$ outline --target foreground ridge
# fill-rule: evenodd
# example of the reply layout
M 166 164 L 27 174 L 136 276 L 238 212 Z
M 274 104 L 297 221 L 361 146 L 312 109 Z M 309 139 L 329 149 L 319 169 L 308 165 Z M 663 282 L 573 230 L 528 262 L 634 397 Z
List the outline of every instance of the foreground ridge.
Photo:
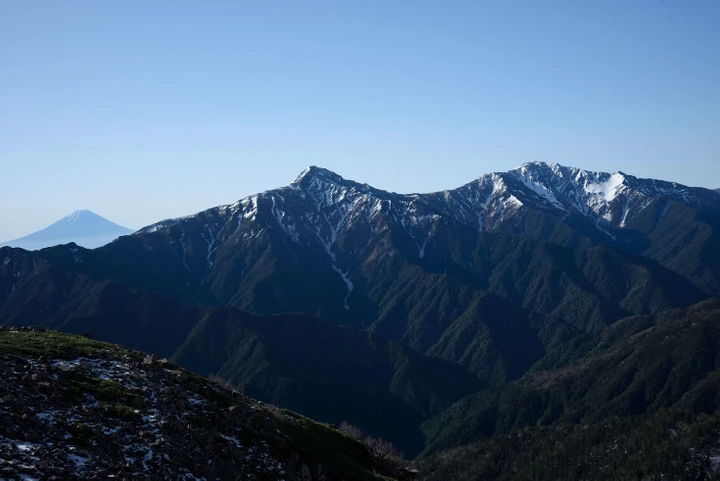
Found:
M 130 478 L 139 476 L 145 479 L 279 479 L 294 480 L 333 479 L 381 479 L 374 473 L 401 474 L 396 478 L 411 479 L 411 473 L 373 461 L 364 445 L 331 428 L 287 411 L 268 406 L 176 366 L 169 361 L 87 338 L 34 328 L 3 328 L 0 332 L 0 364 L 5 375 L 0 381 L 0 478 L 9 479 L 36 477 L 62 479 Z

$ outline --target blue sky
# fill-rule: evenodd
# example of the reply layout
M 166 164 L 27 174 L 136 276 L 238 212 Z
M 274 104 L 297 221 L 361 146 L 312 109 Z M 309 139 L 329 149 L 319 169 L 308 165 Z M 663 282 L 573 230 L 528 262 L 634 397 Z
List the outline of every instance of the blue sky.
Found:
M 713 0 L 665 0 L 337 1 L 184 1 L 136 0 L 0 1 L 0 167 L 3 181 L 0 193 L 0 241 L 27 234 L 78 208 L 87 208 L 131 228 L 234 201 L 249 194 L 287 184 L 307 165 L 321 165 L 349 178 L 398 192 L 432 191 L 460 186 L 485 172 L 506 170 L 533 159 L 592 169 L 614 171 L 720 188 L 720 2 Z

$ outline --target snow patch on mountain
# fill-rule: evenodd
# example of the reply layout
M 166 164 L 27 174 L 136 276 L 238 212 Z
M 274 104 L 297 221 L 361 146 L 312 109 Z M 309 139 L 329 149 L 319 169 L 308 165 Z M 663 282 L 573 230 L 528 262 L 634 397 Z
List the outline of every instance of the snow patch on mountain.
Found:
M 349 310 L 350 308 L 348 304 L 348 299 L 354 288 L 354 285 L 350 279 L 348 273 L 341 270 L 333 263 L 331 267 L 341 276 L 347 288 L 347 293 L 343 301 L 343 306 L 345 310 Z
M 515 171 L 519 179 L 532 191 L 539 197 L 546 200 L 548 203 L 557 208 L 564 211 L 566 210 L 562 204 L 551 191 L 549 186 L 544 185 L 535 177 L 533 172 L 528 165 L 524 165 Z
M 206 238 L 205 232 L 201 232 L 201 237 L 206 241 L 207 245 L 207 255 L 206 259 L 208 264 L 208 268 L 213 266 L 212 256 L 218 247 L 217 243 L 217 239 L 211 228 L 208 224 L 203 225 L 208 234 Z M 214 226 L 217 227 L 217 225 Z
M 594 183 L 587 183 L 584 187 L 586 192 L 590 194 L 599 194 L 605 202 L 611 202 L 616 198 L 625 179 L 623 175 L 619 173 L 616 173 L 611 175 L 608 179 L 602 182 Z

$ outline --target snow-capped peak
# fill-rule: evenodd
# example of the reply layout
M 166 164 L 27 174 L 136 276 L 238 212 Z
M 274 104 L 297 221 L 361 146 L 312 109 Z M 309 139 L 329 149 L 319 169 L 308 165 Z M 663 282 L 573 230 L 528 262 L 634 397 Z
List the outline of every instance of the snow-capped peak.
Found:
M 586 194 L 606 202 L 612 201 L 623 188 L 627 186 L 626 177 L 623 172 L 609 173 L 588 171 L 578 168 L 561 166 L 555 163 L 532 162 L 524 164 L 510 172 L 533 190 L 547 198 L 555 204 L 555 196 L 561 194 L 568 194 L 570 190 L 582 190 Z
M 550 169 L 556 171 L 563 166 L 559 164 L 554 162 L 536 161 L 530 161 L 522 164 L 514 170 L 518 170 L 539 169 L 537 168 L 544 169 Z
M 72 212 L 61 219 L 60 218 L 60 222 L 76 222 L 83 217 L 96 216 L 96 214 L 91 211 L 87 209 L 80 209 Z
M 345 179 L 333 172 L 327 169 L 315 166 L 310 166 L 306 168 L 292 181 L 291 186 L 298 187 L 314 179 L 327 183 L 339 184 L 345 182 Z
M 610 173 L 586 171 L 582 169 L 562 166 L 558 164 L 532 163 L 526 164 L 511 172 L 527 187 L 546 200 L 553 206 L 564 211 L 575 210 L 592 217 L 600 223 L 622 226 L 627 216 L 613 206 L 614 202 L 622 193 L 627 191 L 629 187 L 628 179 L 622 172 Z

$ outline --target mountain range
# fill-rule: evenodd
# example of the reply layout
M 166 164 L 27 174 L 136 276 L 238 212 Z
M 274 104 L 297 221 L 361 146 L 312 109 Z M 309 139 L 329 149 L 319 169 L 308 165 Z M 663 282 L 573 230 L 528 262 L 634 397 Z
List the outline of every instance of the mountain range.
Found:
M 677 393 L 691 392 L 705 377 L 682 376 L 687 381 L 669 396 L 656 386 L 642 385 L 643 395 L 628 393 L 620 358 L 612 357 L 646 334 L 647 346 L 661 346 L 663 338 L 653 335 L 670 316 L 720 295 L 720 192 L 657 180 L 533 162 L 510 171 L 485 175 L 457 189 L 428 194 L 394 194 L 343 178 L 328 170 L 310 166 L 288 185 L 182 218 L 161 221 L 92 251 L 71 243 L 34 252 L 0 248 L 0 324 L 31 324 L 79 333 L 165 356 L 203 375 L 214 373 L 245 387 L 253 396 L 333 423 L 348 421 L 396 443 L 410 456 L 434 453 L 528 426 L 602 419 L 607 416 L 651 414 L 677 405 Z M 544 377 L 566 379 L 566 372 L 587 374 L 545 392 L 532 391 Z M 655 368 L 650 354 L 639 355 L 635 369 L 657 379 L 671 371 Z M 714 373 L 711 349 L 691 358 L 699 373 Z M 586 405 L 600 395 L 607 410 L 588 411 Z M 686 314 L 677 322 L 682 328 L 694 314 Z M 714 313 L 705 320 L 710 325 L 719 318 Z M 665 353 L 681 358 L 691 352 Z M 533 411 L 521 410 L 527 400 Z
M 89 210 L 77 210 L 45 228 L 21 238 L 6 242 L 0 243 L 0 247 L 8 246 L 30 250 L 37 250 L 57 245 L 73 243 L 88 248 L 96 248 L 107 244 L 121 236 L 131 234 L 133 231 L 110 221 Z

